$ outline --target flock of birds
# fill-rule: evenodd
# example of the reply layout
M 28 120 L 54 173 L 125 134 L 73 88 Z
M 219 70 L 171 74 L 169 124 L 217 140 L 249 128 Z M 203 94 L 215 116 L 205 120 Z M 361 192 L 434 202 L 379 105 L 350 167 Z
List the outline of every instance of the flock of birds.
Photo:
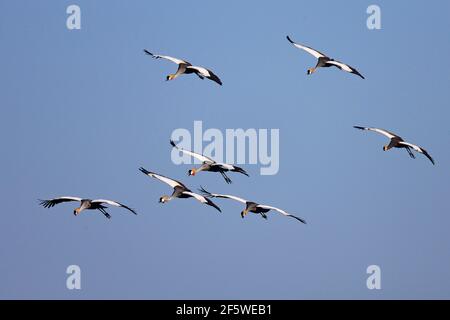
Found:
M 166 203 L 174 199 L 194 198 L 201 203 L 212 207 L 221 212 L 220 208 L 210 198 L 222 198 L 234 200 L 245 205 L 241 213 L 242 219 L 250 212 L 261 215 L 264 219 L 268 219 L 266 213 L 272 210 L 306 224 L 305 220 L 276 207 L 261 204 L 231 195 L 212 193 L 201 187 L 198 193 L 192 191 L 181 182 L 154 172 L 149 171 L 141 166 L 140 171 L 149 177 L 154 178 L 170 186 L 173 190 L 171 195 L 160 196 L 159 203 Z M 74 215 L 78 215 L 85 210 L 99 210 L 105 217 L 110 218 L 106 205 L 124 208 L 137 215 L 135 210 L 119 202 L 103 199 L 93 200 L 67 196 L 47 200 L 40 200 L 40 204 L 46 208 L 51 208 L 58 204 L 68 202 L 80 202 L 80 206 L 73 210 Z M 199 168 L 195 168 L 188 171 L 188 176 L 193 176 L 202 171 L 216 172 L 221 174 L 227 184 L 232 182 L 226 173 L 234 172 L 249 176 L 244 169 L 231 164 L 217 162 L 210 158 L 198 153 L 178 147 L 172 139 L 169 144 L 180 152 L 200 160 L 202 164 Z M 164 55 L 154 54 L 144 48 L 146 54 L 156 59 L 165 59 L 178 65 L 178 69 L 174 74 L 170 74 L 166 77 L 166 81 L 173 80 L 184 74 L 195 74 L 202 80 L 206 78 L 222 85 L 220 78 L 207 68 L 195 66 L 185 60 Z M 319 68 L 329 67 L 333 66 L 365 79 L 363 75 L 354 68 L 342 62 L 335 60 L 312 48 L 295 42 L 287 35 L 287 40 L 297 48 L 305 51 L 317 59 L 316 66 L 308 69 L 306 74 L 311 75 Z M 353 127 L 360 130 L 373 131 L 383 135 L 390 139 L 388 144 L 383 146 L 384 151 L 394 148 L 402 148 L 406 150 L 411 158 L 416 158 L 412 150 L 424 155 L 435 165 L 434 160 L 425 149 L 414 144 L 405 141 L 399 136 L 384 129 L 358 126 Z

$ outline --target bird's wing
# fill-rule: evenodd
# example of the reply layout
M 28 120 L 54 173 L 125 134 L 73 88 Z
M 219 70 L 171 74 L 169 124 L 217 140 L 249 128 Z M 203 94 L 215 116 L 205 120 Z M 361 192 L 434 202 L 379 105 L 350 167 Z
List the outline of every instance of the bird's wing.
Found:
M 307 46 L 302 45 L 294 42 L 294 41 L 291 40 L 289 36 L 287 36 L 287 40 L 291 43 L 296 47 L 307 52 L 315 57 L 316 58 L 325 57 L 327 56 L 318 51 Z
M 388 131 L 383 129 L 367 127 L 355 126 L 353 127 L 357 129 L 364 130 L 373 131 L 381 134 L 391 139 L 394 138 L 400 138 L 399 136 Z
M 359 76 L 364 79 L 365 79 L 356 69 L 348 65 L 338 61 L 334 60 L 330 60 L 325 63 L 333 65 L 344 71 L 355 74 Z
M 214 160 L 210 158 L 194 152 L 178 147 L 173 140 L 170 140 L 170 144 L 175 148 L 184 153 L 193 157 L 194 157 L 203 162 L 211 163 L 215 163 L 215 161 Z
M 230 195 L 218 194 L 211 193 L 206 190 L 202 187 L 199 190 L 207 197 L 221 198 L 225 198 L 232 199 L 239 202 L 246 204 L 247 202 L 247 200 L 234 196 Z
M 195 71 L 199 76 L 208 78 L 209 79 L 214 81 L 220 85 L 222 85 L 222 83 L 218 76 L 214 74 L 211 70 L 201 67 L 197 66 L 193 66 L 191 65 L 186 67 L 188 68 L 186 69 L 190 69 Z
M 81 201 L 82 199 L 77 197 L 63 196 L 65 197 L 61 197 L 48 200 L 40 200 L 40 205 L 41 205 L 45 208 L 50 208 L 58 204 L 65 202 L 77 201 Z
M 204 196 L 201 195 L 190 191 L 184 191 L 181 193 L 188 195 L 189 195 L 197 200 L 202 203 L 205 204 L 209 205 L 215 208 L 220 212 L 221 212 L 221 209 L 213 202 L 209 199 Z
M 132 209 L 127 206 L 115 201 L 103 199 L 95 199 L 97 200 L 92 200 L 91 203 L 105 203 L 114 206 L 118 207 L 122 207 L 130 211 L 136 215 L 137 213 Z
M 416 151 L 425 155 L 432 163 L 434 165 L 435 163 L 433 159 L 428 153 L 426 150 L 418 146 L 404 141 L 401 141 L 398 143 L 412 148 Z
M 159 58 L 165 59 L 174 63 L 179 64 L 177 65 L 182 64 L 191 65 L 190 63 L 184 60 L 168 56 L 164 55 L 160 55 L 154 54 L 145 49 L 144 48 L 144 52 L 149 55 L 156 59 L 161 59 Z
M 274 210 L 286 216 L 294 218 L 303 223 L 306 224 L 306 221 L 294 215 L 290 214 L 283 210 L 275 207 L 264 205 L 258 205 L 257 207 L 265 209 Z
M 174 188 L 177 186 L 179 186 L 187 189 L 185 185 L 178 181 L 149 171 L 142 167 L 139 170 L 145 174 L 149 176 L 157 179 L 167 184 L 173 188 Z
M 197 66 L 191 66 L 193 65 L 189 66 L 188 65 L 187 69 L 191 69 L 194 70 L 204 77 L 210 77 L 211 75 L 211 71 L 205 68 Z
M 235 169 L 235 166 L 234 166 L 230 164 L 220 163 L 216 163 L 212 166 L 218 167 L 222 169 L 228 170 L 232 171 L 231 170 Z

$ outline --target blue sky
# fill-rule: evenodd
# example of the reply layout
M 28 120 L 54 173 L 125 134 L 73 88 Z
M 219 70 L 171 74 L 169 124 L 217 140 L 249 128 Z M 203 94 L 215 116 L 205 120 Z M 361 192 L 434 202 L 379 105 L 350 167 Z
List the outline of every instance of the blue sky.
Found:
M 446 1 L 345 1 L 294 1 L 257 3 L 196 1 L 187 5 L 185 1 L 158 2 L 142 1 L 4 1 L 0 2 L 1 73 L 0 84 L 2 167 L 2 222 L 0 226 L 0 298 L 220 299 L 399 298 L 450 298 L 449 121 L 449 67 L 445 60 L 450 55 L 449 32 L 450 3 Z M 233 175 L 234 184 L 226 185 L 219 175 L 206 173 L 187 178 L 188 165 L 175 166 L 170 159 L 169 135 L 177 128 L 193 129 L 194 120 L 202 120 L 204 128 L 233 129 L 280 129 L 280 171 L 274 176 L 259 176 L 259 165 L 244 165 L 252 177 Z M 158 204 L 159 197 L 170 192 L 168 187 L 138 172 L 140 166 L 180 179 L 193 189 L 201 185 L 214 192 L 228 193 L 284 208 L 308 220 L 308 226 L 272 213 L 267 222 L 254 214 L 240 219 L 241 204 L 217 200 L 223 211 L 222 215 L 191 200 L 177 200 L 165 205 Z M 37 199 L 65 195 L 115 199 L 136 208 L 138 217 L 112 207 L 109 221 L 98 212 L 85 212 L 76 218 L 71 214 L 76 204 L 64 204 L 48 210 L 38 206 Z M 165 83 L 165 76 L 177 69 L 174 65 L 144 56 L 142 49 L 174 56 L 211 68 L 223 80 L 223 87 L 190 75 Z M 306 69 L 316 64 L 313 57 L 292 47 L 285 39 L 286 34 L 357 68 L 367 80 L 329 68 L 307 77 Z M 421 154 L 413 161 L 403 150 L 381 151 L 386 139 L 374 133 L 356 131 L 352 125 L 382 126 L 427 149 L 437 162 L 435 167 Z M 82 290 L 67 291 L 65 269 L 74 263 L 82 269 Z M 366 289 L 366 268 L 374 264 L 382 267 L 382 291 Z M 81 6 L 82 29 L 71 31 L 66 28 L 66 9 L 71 3 Z M 366 8 L 375 3 L 381 7 L 382 30 L 368 30 Z

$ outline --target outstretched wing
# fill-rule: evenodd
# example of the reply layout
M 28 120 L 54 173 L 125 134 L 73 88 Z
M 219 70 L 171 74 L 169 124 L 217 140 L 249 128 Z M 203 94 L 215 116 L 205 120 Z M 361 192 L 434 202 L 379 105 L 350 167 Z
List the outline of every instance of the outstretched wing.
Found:
M 219 84 L 220 85 L 222 85 L 222 83 L 218 76 L 214 74 L 211 70 L 201 67 L 195 66 L 189 65 L 191 66 L 187 66 L 187 69 L 195 70 L 194 71 L 200 78 L 205 77 Z
M 257 207 L 264 209 L 274 210 L 284 215 L 285 216 L 291 217 L 298 220 L 299 221 L 305 224 L 306 224 L 306 221 L 294 215 L 290 214 L 283 210 L 275 207 L 264 205 L 258 205 Z
M 211 164 L 216 162 L 212 159 L 203 155 L 178 147 L 173 140 L 170 140 L 170 144 L 175 148 L 181 152 L 191 156 L 203 162 L 211 163 Z
M 173 188 L 174 188 L 177 186 L 183 187 L 183 188 L 187 189 L 187 187 L 185 185 L 178 181 L 161 175 L 153 172 L 151 172 L 142 167 L 139 170 L 145 174 L 149 176 L 157 179 L 167 184 Z
M 401 141 L 398 143 L 412 148 L 416 151 L 423 154 L 424 155 L 431 161 L 434 166 L 435 163 L 433 159 L 428 153 L 426 150 L 418 146 L 404 141 Z
M 316 58 L 318 59 L 321 57 L 326 57 L 326 55 L 314 49 L 307 46 L 296 43 L 295 42 L 291 40 L 289 36 L 287 36 L 286 39 L 296 47 L 307 52 L 312 55 Z
M 128 210 L 136 215 L 138 214 L 132 209 L 125 205 L 115 201 L 103 199 L 98 199 L 96 200 L 92 200 L 91 203 L 105 203 L 114 206 L 118 207 L 122 207 Z
M 183 191 L 182 193 L 190 196 L 194 198 L 200 202 L 204 204 L 212 206 L 220 212 L 221 212 L 221 209 L 214 203 L 209 199 L 204 196 L 198 194 L 190 191 Z
M 389 139 L 396 138 L 400 138 L 399 136 L 386 130 L 377 128 L 366 127 L 356 126 L 352 126 L 357 129 L 364 130 L 373 131 L 381 134 L 389 138 Z
M 41 205 L 45 208 L 50 208 L 55 206 L 56 205 L 64 202 L 81 201 L 82 199 L 77 197 L 63 196 L 65 197 L 54 198 L 56 199 L 44 200 L 39 200 Z
M 355 74 L 359 76 L 363 79 L 365 79 L 356 69 L 348 65 L 338 61 L 334 60 L 330 60 L 325 63 L 333 65 L 344 71 Z
M 168 56 L 164 55 L 160 55 L 154 54 L 145 49 L 144 50 L 144 51 L 146 54 L 151 56 L 156 59 L 160 59 L 161 58 L 170 61 L 179 65 L 180 64 L 192 65 L 190 63 L 184 60 Z
M 218 194 L 214 194 L 207 191 L 202 187 L 198 190 L 207 197 L 222 198 L 226 198 L 230 199 L 246 204 L 247 202 L 247 200 L 234 196 L 230 195 Z

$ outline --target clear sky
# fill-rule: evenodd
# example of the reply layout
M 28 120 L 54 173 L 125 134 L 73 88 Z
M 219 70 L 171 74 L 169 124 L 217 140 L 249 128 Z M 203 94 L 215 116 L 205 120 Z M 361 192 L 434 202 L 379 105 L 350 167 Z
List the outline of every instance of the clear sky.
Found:
M 112 298 L 165 299 L 450 298 L 449 102 L 450 8 L 449 1 L 257 1 L 190 1 L 7 1 L 0 1 L 0 63 L 1 149 L 0 298 Z M 219 175 L 205 172 L 189 178 L 186 173 L 191 166 L 171 163 L 169 139 L 175 128 L 193 130 L 194 120 L 202 120 L 204 129 L 280 129 L 280 169 L 277 175 L 260 176 L 260 165 L 242 165 L 252 176 L 230 175 L 235 183 L 227 186 Z M 159 196 L 171 192 L 167 186 L 138 172 L 140 166 L 182 180 L 194 190 L 201 185 L 211 191 L 231 194 L 280 207 L 307 219 L 307 226 L 272 212 L 267 221 L 251 213 L 242 221 L 240 203 L 217 199 L 223 213 L 189 200 L 177 200 L 164 205 L 158 203 Z M 139 211 L 137 217 L 119 208 L 110 208 L 111 221 L 97 212 L 84 212 L 76 218 L 72 213 L 77 203 L 62 204 L 48 210 L 39 206 L 37 200 L 65 195 L 113 199 L 127 204 Z M 165 76 L 177 69 L 171 62 L 152 60 L 142 52 L 145 47 L 153 52 L 175 56 L 212 69 L 224 81 L 222 87 L 191 74 L 166 83 Z M 421 154 L 413 161 L 404 150 L 381 151 L 387 139 L 375 133 L 354 130 L 353 124 L 386 128 L 427 149 L 437 162 L 435 167 Z M 306 70 L 316 64 L 313 57 L 289 45 L 285 35 L 356 67 L 367 80 L 329 67 L 307 77 Z M 76 264 L 82 269 L 82 290 L 66 289 L 67 266 Z M 66 29 L 66 8 L 73 3 L 81 6 L 81 30 Z M 366 8 L 373 3 L 381 7 L 382 30 L 368 30 Z M 368 290 L 366 268 L 370 265 L 381 266 L 382 290 Z

